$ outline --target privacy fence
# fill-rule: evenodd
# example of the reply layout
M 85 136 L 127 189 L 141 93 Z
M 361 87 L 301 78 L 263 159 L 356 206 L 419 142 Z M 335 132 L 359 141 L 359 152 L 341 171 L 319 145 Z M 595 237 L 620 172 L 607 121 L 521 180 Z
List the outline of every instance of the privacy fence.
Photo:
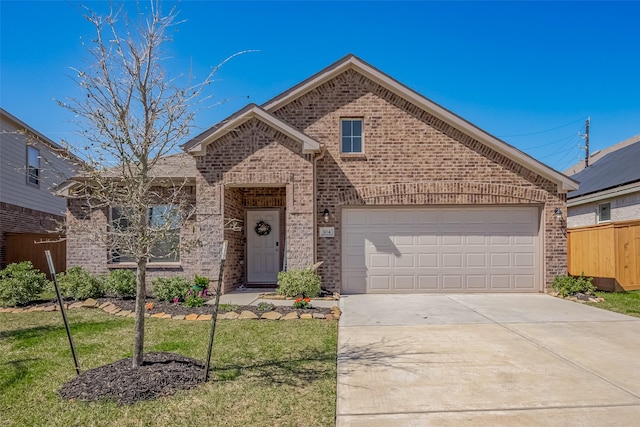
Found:
M 640 220 L 613 223 L 568 229 L 568 268 L 569 274 L 578 276 L 582 273 L 586 276 L 595 278 L 593 282 L 600 290 L 612 291 L 635 290 L 640 288 Z
M 45 255 L 45 250 L 50 249 L 56 273 L 64 272 L 66 269 L 66 242 L 62 236 L 53 234 L 18 233 L 6 233 L 6 263 L 8 264 L 16 262 L 31 261 L 35 268 L 45 273 L 50 279 L 50 274 Z

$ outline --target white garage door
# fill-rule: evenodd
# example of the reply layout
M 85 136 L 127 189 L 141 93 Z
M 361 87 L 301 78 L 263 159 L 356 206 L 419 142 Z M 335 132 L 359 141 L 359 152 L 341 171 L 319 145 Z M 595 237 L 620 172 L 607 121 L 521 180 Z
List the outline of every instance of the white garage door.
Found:
M 539 225 L 539 207 L 479 207 L 453 208 L 426 208 L 342 209 L 342 276 L 344 293 L 413 293 L 436 292 L 536 292 L 540 290 L 541 276 Z

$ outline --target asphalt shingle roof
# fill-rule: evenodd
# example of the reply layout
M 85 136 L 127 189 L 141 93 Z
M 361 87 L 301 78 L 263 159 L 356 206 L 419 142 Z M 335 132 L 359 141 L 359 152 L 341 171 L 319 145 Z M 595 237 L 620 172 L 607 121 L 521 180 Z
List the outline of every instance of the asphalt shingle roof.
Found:
M 640 141 L 619 149 L 610 153 L 603 157 L 592 165 L 572 176 L 573 179 L 579 181 L 580 185 L 579 189 L 568 193 L 567 198 L 569 199 L 611 188 L 635 182 L 640 181 Z

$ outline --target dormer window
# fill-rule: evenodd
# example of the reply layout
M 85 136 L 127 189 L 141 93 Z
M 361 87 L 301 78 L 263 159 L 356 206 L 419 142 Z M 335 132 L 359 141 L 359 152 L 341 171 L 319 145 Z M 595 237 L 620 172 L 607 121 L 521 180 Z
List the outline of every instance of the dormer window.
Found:
M 341 119 L 341 153 L 363 153 L 363 119 L 353 118 Z

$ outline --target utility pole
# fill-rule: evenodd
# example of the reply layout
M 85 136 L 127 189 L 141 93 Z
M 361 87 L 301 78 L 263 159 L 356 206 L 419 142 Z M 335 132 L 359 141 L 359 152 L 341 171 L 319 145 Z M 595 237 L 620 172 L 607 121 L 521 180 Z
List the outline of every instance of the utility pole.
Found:
M 586 121 L 586 125 L 585 140 L 585 167 L 586 169 L 589 165 L 589 155 L 590 157 L 589 148 L 589 142 L 590 122 L 590 117 L 588 117 Z

